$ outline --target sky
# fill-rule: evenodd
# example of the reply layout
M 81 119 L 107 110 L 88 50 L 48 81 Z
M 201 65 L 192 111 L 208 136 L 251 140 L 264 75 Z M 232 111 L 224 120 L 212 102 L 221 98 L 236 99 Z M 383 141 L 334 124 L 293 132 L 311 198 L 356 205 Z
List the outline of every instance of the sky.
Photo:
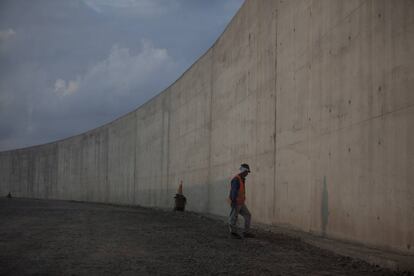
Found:
M 213 45 L 242 4 L 244 0 L 0 0 L 0 151 L 47 143 L 85 132 L 109 122 L 135 109 L 165 89 Z

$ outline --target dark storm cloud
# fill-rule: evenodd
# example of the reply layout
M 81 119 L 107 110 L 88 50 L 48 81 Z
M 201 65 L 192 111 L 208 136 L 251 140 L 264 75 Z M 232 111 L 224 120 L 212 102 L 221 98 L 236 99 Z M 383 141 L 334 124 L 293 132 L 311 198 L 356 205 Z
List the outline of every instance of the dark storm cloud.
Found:
M 48 142 L 76 134 L 106 123 L 135 108 L 160 92 L 170 84 L 202 54 L 212 45 L 241 4 L 242 0 L 219 1 L 189 0 L 45 0 L 0 0 L 0 150 L 4 150 Z

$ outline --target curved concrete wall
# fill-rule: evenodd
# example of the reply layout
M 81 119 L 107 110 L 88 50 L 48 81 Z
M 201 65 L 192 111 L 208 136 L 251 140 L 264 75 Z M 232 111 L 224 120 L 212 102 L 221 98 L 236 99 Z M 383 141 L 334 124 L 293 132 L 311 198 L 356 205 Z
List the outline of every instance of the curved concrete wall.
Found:
M 247 0 L 213 47 L 178 80 L 162 93 L 136 110 L 109 124 L 74 137 L 44 145 L 0 153 L 0 192 L 4 195 L 11 191 L 14 196 L 90 201 L 165 207 L 173 207 L 173 198 L 180 180 L 184 180 L 184 190 L 190 210 L 227 215 L 228 182 L 242 161 L 250 163 L 253 171 L 248 180 L 247 201 L 256 221 L 286 226 L 318 234 L 412 254 L 414 244 L 414 2 L 410 0 L 297 0 L 291 1 Z

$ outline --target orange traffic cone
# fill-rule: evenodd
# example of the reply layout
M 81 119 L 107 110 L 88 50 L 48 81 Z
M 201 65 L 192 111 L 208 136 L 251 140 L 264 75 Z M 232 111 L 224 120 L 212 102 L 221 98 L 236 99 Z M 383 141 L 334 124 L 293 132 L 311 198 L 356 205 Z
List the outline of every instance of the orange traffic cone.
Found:
M 180 184 L 177 191 L 177 194 L 182 195 L 183 195 L 183 191 L 182 187 L 183 185 L 183 181 L 180 181 Z
M 175 199 L 175 205 L 174 210 L 177 211 L 183 211 L 185 210 L 186 200 L 185 195 L 184 197 L 182 188 L 183 184 L 183 181 L 180 181 L 180 184 L 178 188 L 176 196 L 174 197 Z

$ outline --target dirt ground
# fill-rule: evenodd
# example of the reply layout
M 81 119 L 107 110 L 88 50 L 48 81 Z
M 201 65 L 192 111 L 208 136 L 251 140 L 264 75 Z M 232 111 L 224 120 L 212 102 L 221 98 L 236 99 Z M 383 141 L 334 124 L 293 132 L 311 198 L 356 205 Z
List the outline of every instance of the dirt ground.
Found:
M 370 265 L 361 261 L 339 256 L 307 244 L 298 239 L 281 234 L 277 234 L 255 230 L 256 237 L 252 239 L 237 240 L 229 238 L 226 223 L 189 212 L 176 212 L 137 207 L 128 207 L 98 204 L 61 201 L 17 199 L 5 199 L 0 199 L 0 275 L 196 275 L 363 275 L 405 275 Z

